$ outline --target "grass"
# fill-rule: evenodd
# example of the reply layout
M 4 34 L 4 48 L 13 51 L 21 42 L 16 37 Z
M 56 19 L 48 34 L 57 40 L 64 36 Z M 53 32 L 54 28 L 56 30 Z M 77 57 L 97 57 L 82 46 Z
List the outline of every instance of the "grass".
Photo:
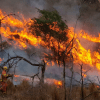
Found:
M 21 84 L 16 86 L 14 86 L 12 82 L 9 80 L 8 80 L 7 97 L 3 98 L 2 97 L 2 93 L 0 93 L 0 100 L 64 100 L 64 89 L 62 88 L 58 88 L 57 86 L 53 85 L 43 84 L 42 86 L 39 84 L 38 84 L 34 87 L 31 86 L 28 82 L 28 81 L 23 80 Z M 100 94 L 98 93 L 94 93 L 92 92 L 97 91 L 99 92 L 100 90 L 98 90 L 97 86 L 94 84 L 90 84 L 89 87 L 85 88 L 84 89 L 84 97 L 85 97 L 91 93 L 93 93 L 93 94 L 86 98 L 85 100 L 100 100 Z M 72 90 L 71 96 L 71 100 L 80 100 L 81 96 L 81 87 L 77 86 L 79 87 L 73 87 Z M 67 94 L 67 98 L 69 93 L 69 88 L 66 88 Z M 66 99 L 68 100 L 68 98 Z

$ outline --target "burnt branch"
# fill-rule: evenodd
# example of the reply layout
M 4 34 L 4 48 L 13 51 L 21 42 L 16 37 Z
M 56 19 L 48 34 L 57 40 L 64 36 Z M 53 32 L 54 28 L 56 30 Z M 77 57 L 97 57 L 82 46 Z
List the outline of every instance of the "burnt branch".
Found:
M 5 62 L 4 63 L 1 67 L 2 67 L 8 63 L 10 61 L 14 59 L 20 59 L 25 61 L 33 66 L 45 66 L 42 64 L 34 64 L 25 58 L 20 56 L 15 56 L 17 57 L 12 57 Z
M 20 75 L 23 76 L 27 76 L 31 78 L 32 78 L 32 88 L 33 86 L 34 79 L 37 75 L 37 78 L 41 81 L 40 77 L 39 76 L 39 71 L 40 65 L 38 68 L 38 72 L 34 75 L 33 76 L 25 75 Z

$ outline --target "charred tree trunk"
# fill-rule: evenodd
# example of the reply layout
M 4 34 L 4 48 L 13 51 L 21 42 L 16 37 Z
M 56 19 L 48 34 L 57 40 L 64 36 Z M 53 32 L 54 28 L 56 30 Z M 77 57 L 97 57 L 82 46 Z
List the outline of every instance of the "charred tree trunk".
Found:
M 71 52 L 72 64 L 71 70 L 72 72 L 70 83 L 70 87 L 68 99 L 71 100 L 71 97 L 70 99 L 71 95 L 72 87 L 73 75 L 74 74 L 73 69 L 73 56 Z
M 64 81 L 63 85 L 64 87 L 64 100 L 66 100 L 66 88 L 65 83 L 66 85 L 65 78 L 66 74 L 65 73 L 65 59 L 63 57 L 63 77 Z
M 83 87 L 83 77 L 82 72 L 83 74 L 82 69 L 82 64 L 81 67 L 81 82 L 82 80 L 81 87 L 81 100 L 84 100 L 84 96 Z
M 43 61 L 44 64 L 41 68 L 41 83 L 43 84 L 44 83 L 44 79 L 45 67 L 46 65 L 44 59 Z

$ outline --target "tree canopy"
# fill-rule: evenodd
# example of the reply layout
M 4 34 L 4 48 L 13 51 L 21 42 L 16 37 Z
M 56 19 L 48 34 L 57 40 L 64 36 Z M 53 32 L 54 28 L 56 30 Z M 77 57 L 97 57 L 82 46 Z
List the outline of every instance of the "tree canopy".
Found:
M 62 30 L 67 29 L 68 29 L 68 27 L 62 19 L 58 12 L 56 11 L 52 11 L 52 12 L 45 10 L 40 10 L 38 11 L 42 14 L 41 15 L 39 18 L 35 18 L 36 22 L 35 24 L 31 26 L 31 30 L 33 27 L 37 27 L 34 29 L 36 29 L 36 35 L 38 36 L 42 36 L 43 37 L 42 33 L 41 35 L 41 30 L 43 32 L 44 36 L 45 37 L 48 33 L 51 38 L 51 36 L 58 40 L 64 41 L 67 40 L 66 33 Z M 60 29 L 58 30 L 60 31 L 57 31 L 49 28 L 51 27 L 49 26 L 54 27 L 54 26 Z M 39 32 L 37 32 L 37 28 L 38 28 Z M 56 26 L 55 24 L 54 22 L 56 22 Z M 63 32 L 60 32 L 61 31 Z
M 61 50 L 61 45 L 60 47 L 61 43 L 62 43 L 66 45 L 66 41 L 68 40 L 67 33 L 68 32 L 64 30 L 68 30 L 68 27 L 62 19 L 58 12 L 56 11 L 39 10 L 38 10 L 40 13 L 41 14 L 39 18 L 31 19 L 35 22 L 31 25 L 30 29 L 33 34 L 37 36 L 40 36 L 43 40 L 44 41 L 47 43 L 48 41 L 48 45 L 45 45 L 48 47 L 52 50 L 54 55 L 53 56 L 54 59 L 60 61 L 62 58 L 63 52 L 64 54 L 65 49 Z M 54 40 L 56 40 L 56 43 L 58 44 L 55 44 Z M 50 44 L 52 41 L 52 47 Z M 51 37 L 53 38 L 51 41 Z

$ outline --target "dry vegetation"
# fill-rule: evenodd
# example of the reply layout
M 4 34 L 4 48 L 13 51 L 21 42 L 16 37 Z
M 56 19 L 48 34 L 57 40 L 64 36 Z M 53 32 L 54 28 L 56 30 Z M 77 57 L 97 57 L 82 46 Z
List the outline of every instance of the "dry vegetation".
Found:
M 58 88 L 54 85 L 50 85 L 46 84 L 42 85 L 43 86 L 39 85 L 39 84 L 34 87 L 31 86 L 31 84 L 30 86 L 28 82 L 24 80 L 20 85 L 16 86 L 13 85 L 11 81 L 8 80 L 8 84 L 7 97 L 2 98 L 2 93 L 0 93 L 0 100 L 64 100 L 64 89 L 62 88 Z M 84 88 L 84 97 L 85 97 L 91 93 L 93 93 L 92 95 L 88 97 L 85 99 L 83 100 L 100 100 L 100 94 L 98 93 L 94 93 L 92 92 L 96 91 L 100 92 L 99 91 L 95 84 L 90 84 L 88 88 Z M 81 96 L 81 88 L 79 87 L 73 87 L 71 96 L 71 100 L 80 100 Z M 67 92 L 67 97 L 68 97 L 69 89 L 70 88 L 66 88 Z M 67 99 L 68 100 L 68 98 Z

